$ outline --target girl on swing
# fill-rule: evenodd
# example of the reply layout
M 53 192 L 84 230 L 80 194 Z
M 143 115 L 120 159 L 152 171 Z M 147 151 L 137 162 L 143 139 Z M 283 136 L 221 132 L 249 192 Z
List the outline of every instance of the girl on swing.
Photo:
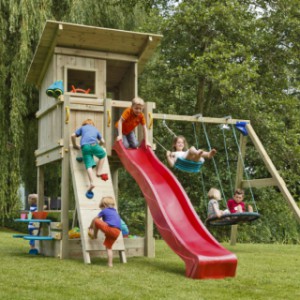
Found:
M 174 151 L 167 151 L 167 159 L 170 166 L 171 167 L 173 167 L 177 159 L 180 158 L 197 162 L 200 161 L 204 161 L 205 158 L 210 159 L 218 152 L 214 149 L 208 152 L 201 150 L 203 149 L 198 149 L 198 150 L 193 146 L 188 149 L 188 145 L 184 136 L 180 135 L 176 136 L 173 140 L 172 149 Z

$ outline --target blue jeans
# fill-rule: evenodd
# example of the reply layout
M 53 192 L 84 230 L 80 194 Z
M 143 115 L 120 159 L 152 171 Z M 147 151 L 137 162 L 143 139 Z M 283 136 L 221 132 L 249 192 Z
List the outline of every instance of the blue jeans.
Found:
M 134 131 L 132 131 L 127 135 L 123 135 L 122 142 L 123 140 L 123 144 L 125 148 L 137 148 L 139 145 L 139 143 L 135 135 Z

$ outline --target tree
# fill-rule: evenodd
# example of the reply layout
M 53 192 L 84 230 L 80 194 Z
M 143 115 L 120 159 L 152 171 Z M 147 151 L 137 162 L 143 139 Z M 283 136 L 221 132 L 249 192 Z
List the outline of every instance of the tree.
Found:
M 244 1 L 236 0 L 226 1 L 184 0 L 165 17 L 160 29 L 164 36 L 161 47 L 161 53 L 147 68 L 142 78 L 142 92 L 154 99 L 160 112 L 188 115 L 200 113 L 206 116 L 221 117 L 230 115 L 237 119 L 249 119 L 262 141 L 267 151 L 286 182 L 293 195 L 299 201 L 299 122 L 300 118 L 299 103 L 299 42 L 299 1 Z M 255 178 L 269 177 L 266 170 L 253 147 L 248 147 L 246 162 Z M 198 205 L 200 197 L 204 197 L 199 182 L 186 175 L 181 174 L 180 179 L 194 203 Z M 217 148 L 225 166 L 225 157 L 220 135 L 217 130 L 209 128 L 208 133 L 213 138 L 213 146 Z M 191 142 L 195 143 L 192 131 L 187 125 L 173 122 L 171 128 L 177 133 L 184 133 Z M 155 134 L 162 140 L 169 139 L 163 126 L 155 126 Z M 263 195 L 262 207 L 270 205 L 267 194 L 256 191 L 256 195 Z M 215 179 L 212 172 L 208 172 L 208 187 L 215 183 Z M 235 162 L 237 157 L 231 146 L 230 151 L 230 161 Z M 158 153 L 164 161 L 164 151 L 159 148 Z M 273 199 L 272 204 L 278 208 L 282 205 Z M 224 167 L 220 178 L 226 178 L 226 172 Z M 201 147 L 206 147 L 204 138 Z M 196 132 L 203 134 L 199 127 Z M 282 201 L 282 197 L 277 197 L 276 200 Z M 201 214 L 205 219 L 205 211 Z
M 144 23 L 147 10 L 155 1 L 143 3 L 143 1 L 132 1 L 125 12 L 124 8 L 125 2 L 117 0 L 107 1 L 96 1 L 88 0 L 84 2 L 76 0 L 41 0 L 15 1 L 1 0 L 0 5 L 0 32 L 1 36 L 0 51 L 1 58 L 0 67 L 0 83 L 1 87 L 0 94 L 1 100 L 0 107 L 1 145 L 0 152 L 1 156 L 0 165 L 1 169 L 0 182 L 0 216 L 2 220 L 18 207 L 19 203 L 18 189 L 23 180 L 28 192 L 33 192 L 36 187 L 36 173 L 34 152 L 37 148 L 37 122 L 34 115 L 38 109 L 38 93 L 34 87 L 24 85 L 25 78 L 42 30 L 47 19 L 69 22 L 76 22 L 87 25 L 99 26 L 131 30 L 139 26 L 142 20 Z

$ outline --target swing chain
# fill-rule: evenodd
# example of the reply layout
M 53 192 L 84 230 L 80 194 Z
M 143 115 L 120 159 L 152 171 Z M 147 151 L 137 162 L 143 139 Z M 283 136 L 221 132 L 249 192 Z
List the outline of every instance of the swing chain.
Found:
M 168 126 L 165 119 L 165 115 L 164 114 L 163 125 L 171 134 L 171 136 L 172 134 L 175 139 L 177 136 Z

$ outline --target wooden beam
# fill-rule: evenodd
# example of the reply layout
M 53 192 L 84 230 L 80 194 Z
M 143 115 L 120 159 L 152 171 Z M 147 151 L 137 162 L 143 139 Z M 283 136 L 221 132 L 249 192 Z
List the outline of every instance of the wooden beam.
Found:
M 243 122 L 250 123 L 250 121 L 248 120 L 242 120 L 227 118 L 218 118 L 202 117 L 196 116 L 198 115 L 192 116 L 187 116 L 166 114 L 162 114 L 154 113 L 153 116 L 154 119 L 168 120 L 177 121 L 197 122 L 211 123 L 220 124 L 235 124 L 238 122 Z
M 75 105 L 78 104 L 83 105 L 84 102 L 84 105 L 93 105 L 98 106 L 98 110 L 99 108 L 99 106 L 103 106 L 104 104 L 104 99 L 99 98 L 89 99 L 91 98 L 83 99 L 86 97 L 72 97 L 74 96 L 70 93 L 66 93 L 66 95 L 70 95 L 70 105 L 75 104 Z
M 49 145 L 45 148 L 41 148 L 36 150 L 34 154 L 35 154 L 36 157 L 40 156 L 46 153 L 59 149 L 63 146 L 63 140 L 61 139 L 60 138 L 57 142 L 57 144 L 51 145 Z
M 145 239 L 145 256 L 150 257 L 155 257 L 155 246 L 153 234 L 153 229 L 154 227 L 152 215 L 151 215 L 149 207 L 146 202 L 146 218 Z M 147 128 L 148 139 L 149 143 L 153 144 L 153 126 L 150 126 L 152 121 L 153 110 L 155 107 L 155 103 L 153 102 L 147 102 L 145 105 L 144 113 L 145 113 Z
M 142 50 L 140 52 L 139 61 L 142 61 L 146 56 L 147 58 L 148 50 L 148 49 L 150 45 L 153 41 L 153 40 L 152 36 L 148 36 L 148 37 L 144 45 Z
M 57 102 L 44 109 L 40 110 L 37 112 L 36 113 L 36 118 L 38 119 L 47 114 L 53 110 L 59 108 L 57 107 L 63 103 L 63 98 L 60 98 Z
M 61 165 L 62 169 L 61 182 L 61 221 L 63 225 L 62 228 L 62 237 L 60 246 L 61 246 L 60 254 L 61 254 L 60 258 L 63 259 L 68 258 L 69 254 L 69 238 L 68 234 L 69 228 L 69 213 L 68 215 L 69 210 L 70 182 L 69 178 L 70 170 L 70 148 L 69 150 L 70 142 L 70 122 L 63 122 L 63 142 L 64 146 L 62 150 L 63 150 L 63 157 Z M 63 113 L 63 120 L 67 120 L 67 115 L 68 113 L 66 108 L 70 105 L 68 96 L 66 96 L 65 99 Z
M 114 138 L 114 128 L 112 106 L 112 101 L 109 99 L 105 99 L 107 100 L 103 103 L 105 104 L 104 111 L 104 124 L 103 128 L 105 143 L 106 152 L 108 156 L 111 156 L 112 154 L 112 150 Z
M 134 55 L 123 54 L 111 53 L 112 52 L 95 51 L 89 50 L 75 49 L 60 47 L 55 47 L 54 53 L 58 54 L 85 57 L 101 59 L 108 60 L 124 61 L 133 62 L 138 62 L 138 57 Z
M 70 110 L 78 110 L 83 112 L 86 111 L 103 112 L 104 110 L 104 109 L 103 105 L 99 105 L 83 104 L 72 104 L 74 103 L 70 104 Z
M 131 106 L 132 104 L 132 102 L 130 101 L 112 100 L 111 102 L 111 106 L 113 107 L 126 108 Z
M 36 160 L 36 165 L 37 167 L 48 164 L 49 163 L 60 160 L 63 158 L 63 147 L 59 146 L 57 146 L 57 148 L 47 152 L 40 154 L 39 155 Z
M 244 162 L 245 154 L 246 150 L 247 138 L 246 136 L 240 135 L 240 142 L 239 146 L 240 152 L 238 156 L 237 168 L 235 185 L 235 189 L 240 188 L 242 187 L 242 183 L 244 172 Z M 231 232 L 230 243 L 231 245 L 235 245 L 237 240 L 238 229 L 238 225 L 234 225 L 232 226 L 231 227 Z
M 288 190 L 284 181 L 275 167 L 273 163 L 267 153 L 258 137 L 255 132 L 253 128 L 250 124 L 247 124 L 246 126 L 249 136 L 263 160 L 268 170 L 272 176 L 281 192 L 295 216 L 298 222 L 300 223 L 300 210 L 297 204 Z
M 51 60 L 53 57 L 54 49 L 56 45 L 57 40 L 61 34 L 61 33 L 63 29 L 63 25 L 61 24 L 59 24 L 54 34 L 53 33 L 53 38 L 50 46 L 45 60 L 41 71 L 40 72 L 36 85 L 39 88 L 44 77 L 49 65 Z
M 43 210 L 44 202 L 44 169 L 42 166 L 38 166 L 40 167 L 37 167 L 37 185 L 38 203 L 38 211 Z
M 146 221 L 145 236 L 144 243 L 145 241 L 144 250 L 145 251 L 144 255 L 148 257 L 155 257 L 155 241 L 153 237 L 153 219 L 149 208 L 147 204 L 146 207 Z
M 236 176 L 235 189 L 240 188 L 242 187 L 242 183 L 244 172 L 244 162 L 245 154 L 246 150 L 247 138 L 246 136 L 240 135 L 240 142 L 239 146 L 240 152 L 238 155 L 237 169 Z
M 277 182 L 272 178 L 266 178 L 262 179 L 258 179 L 246 180 L 242 180 L 241 185 L 243 189 L 246 188 L 259 188 L 273 186 L 277 186 Z

